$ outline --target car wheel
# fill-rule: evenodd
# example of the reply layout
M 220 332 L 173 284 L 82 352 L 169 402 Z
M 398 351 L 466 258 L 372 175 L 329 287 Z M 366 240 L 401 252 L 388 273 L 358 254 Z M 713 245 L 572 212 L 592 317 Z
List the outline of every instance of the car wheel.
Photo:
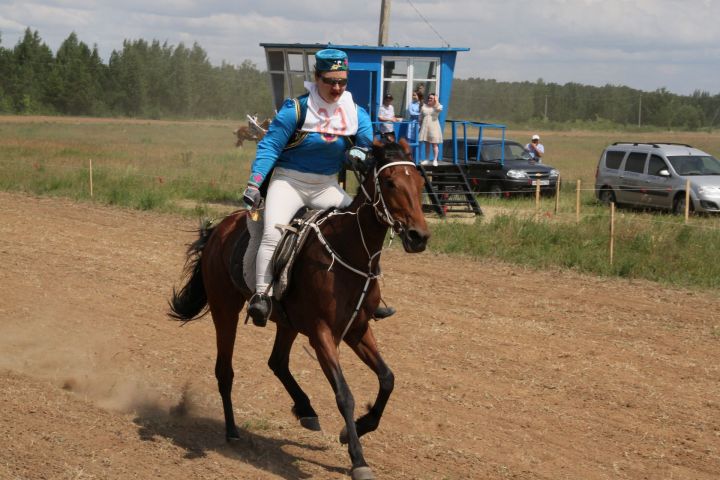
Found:
M 492 198 L 498 198 L 498 199 L 502 197 L 504 192 L 503 191 L 502 187 L 498 184 L 491 184 L 489 188 L 488 195 Z
M 599 198 L 600 202 L 606 205 L 610 205 L 612 203 L 616 203 L 616 200 L 615 195 L 612 189 L 608 188 L 605 188 L 600 191 Z
M 679 215 L 684 215 L 685 209 L 685 192 L 680 192 L 676 197 L 673 203 L 673 213 Z M 692 213 L 694 210 L 693 202 L 690 199 L 689 211 Z

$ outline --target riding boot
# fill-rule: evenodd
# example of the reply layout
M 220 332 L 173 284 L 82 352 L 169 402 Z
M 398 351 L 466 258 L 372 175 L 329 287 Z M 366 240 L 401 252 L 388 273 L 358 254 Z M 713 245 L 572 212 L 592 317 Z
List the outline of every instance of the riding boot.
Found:
M 388 306 L 382 307 L 380 306 L 376 308 L 373 317 L 377 320 L 387 318 L 395 314 L 396 313 L 396 309 L 392 307 Z
M 248 313 L 252 320 L 254 325 L 260 327 L 265 327 L 271 311 L 271 299 L 265 293 L 256 293 L 251 299 L 248 308 Z

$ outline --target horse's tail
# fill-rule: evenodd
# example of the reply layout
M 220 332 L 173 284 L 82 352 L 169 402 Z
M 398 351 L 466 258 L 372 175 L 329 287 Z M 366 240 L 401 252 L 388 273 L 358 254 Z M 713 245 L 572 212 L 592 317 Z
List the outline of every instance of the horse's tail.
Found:
M 174 287 L 171 300 L 169 302 L 170 311 L 168 315 L 173 318 L 183 321 L 188 321 L 199 318 L 208 313 L 207 297 L 204 284 L 201 266 L 202 252 L 214 229 L 207 220 L 199 229 L 199 238 L 188 246 L 186 263 L 184 269 L 184 275 L 188 278 L 185 284 L 178 292 Z

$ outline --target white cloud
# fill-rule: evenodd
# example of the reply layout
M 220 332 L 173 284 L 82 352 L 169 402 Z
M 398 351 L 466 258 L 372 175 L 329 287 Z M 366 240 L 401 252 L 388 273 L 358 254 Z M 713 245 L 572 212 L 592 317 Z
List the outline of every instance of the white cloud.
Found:
M 10 19 L 4 17 L 0 14 L 0 32 L 5 31 L 17 31 L 21 30 L 25 28 L 22 24 Z
M 716 26 L 720 13 L 720 0 L 521 0 L 414 0 L 391 4 L 390 44 L 437 47 L 448 41 L 452 46 L 469 47 L 472 51 L 459 54 L 456 70 L 458 76 L 534 81 L 539 78 L 560 83 L 623 84 L 642 89 L 666 88 L 685 94 L 698 88 L 717 93 L 720 73 L 720 29 Z M 264 69 L 265 57 L 259 43 L 297 43 L 376 44 L 380 2 L 349 0 L 330 2 L 322 0 L 251 0 L 125 0 L 121 2 L 109 0 L 0 0 L 0 36 L 3 46 L 10 49 L 30 26 L 54 51 L 73 30 L 88 45 L 96 44 L 105 60 L 113 50 L 121 49 L 123 39 L 154 39 L 174 45 L 198 43 L 216 65 L 223 60 L 236 65 L 247 59 Z
M 6 7 L 0 5 L 0 14 L 5 17 L 9 17 L 19 23 L 27 26 L 38 25 L 43 25 L 52 28 L 74 28 L 87 26 L 90 22 L 93 16 L 89 11 L 81 9 L 60 7 L 39 3 L 16 2 Z

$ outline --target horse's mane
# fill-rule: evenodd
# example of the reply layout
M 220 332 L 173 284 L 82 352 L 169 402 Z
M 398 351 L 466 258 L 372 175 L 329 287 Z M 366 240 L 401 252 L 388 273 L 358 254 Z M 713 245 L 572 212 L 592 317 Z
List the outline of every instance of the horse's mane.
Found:
M 366 171 L 370 172 L 372 168 L 380 167 L 392 161 L 401 160 L 409 160 L 405 151 L 401 144 L 394 142 L 375 142 L 372 147 L 372 161 L 367 166 Z M 362 193 L 362 184 L 367 179 L 364 179 L 358 186 L 356 192 L 356 197 Z

